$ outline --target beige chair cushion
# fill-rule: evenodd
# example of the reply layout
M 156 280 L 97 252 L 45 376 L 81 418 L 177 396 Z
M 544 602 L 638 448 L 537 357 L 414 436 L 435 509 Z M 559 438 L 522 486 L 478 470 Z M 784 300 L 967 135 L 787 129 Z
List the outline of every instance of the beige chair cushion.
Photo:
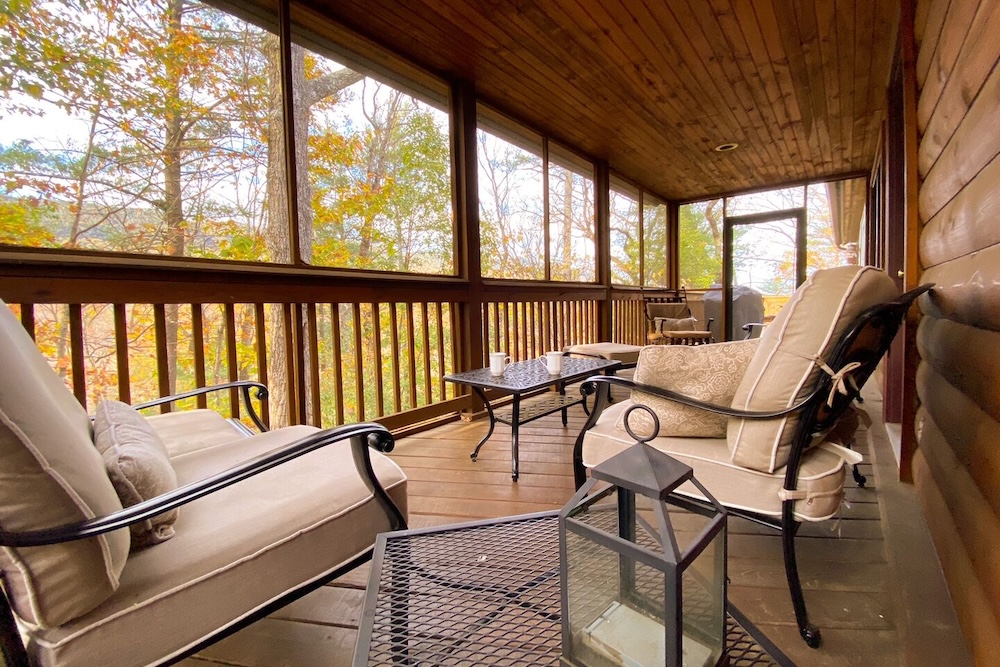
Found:
M 0 526 L 9 532 L 51 528 L 113 513 L 123 509 L 92 440 L 89 416 L 49 365 L 5 303 L 0 302 L 0 468 L 4 474 L 0 490 Z M 30 623 L 59 625 L 93 609 L 116 591 L 129 549 L 129 531 L 121 530 L 97 537 L 44 547 L 0 549 L 0 568 L 16 613 Z
M 654 320 L 654 331 L 661 333 L 668 331 L 695 331 L 698 320 L 692 317 L 680 318 L 656 317 Z
M 691 317 L 691 312 L 687 303 L 681 302 L 667 302 L 663 303 L 653 302 L 649 302 L 645 304 L 647 316 L 651 319 L 662 318 L 686 318 Z
M 108 400 L 99 403 L 94 420 L 94 438 L 97 449 L 101 453 L 110 478 L 125 508 L 178 488 L 177 480 L 165 446 L 156 432 L 136 410 L 119 401 Z M 174 509 L 142 522 L 131 525 L 132 549 L 158 544 L 173 537 L 178 510 Z
M 635 382 L 674 391 L 699 400 L 726 406 L 730 404 L 747 367 L 757 348 L 758 340 L 750 340 L 695 346 L 650 346 L 642 349 L 634 376 Z M 688 406 L 633 389 L 631 398 L 634 403 L 649 406 L 659 419 L 659 436 L 722 438 L 726 435 L 727 417 Z M 629 424 L 635 433 L 645 436 L 653 433 L 653 421 L 645 410 L 635 410 L 629 416 Z M 624 431 L 624 422 L 619 417 L 615 427 Z
M 656 437 L 649 444 L 692 467 L 695 476 L 723 505 L 776 517 L 781 516 L 782 506 L 781 491 L 784 484 L 785 467 L 769 473 L 742 468 L 731 463 L 726 438 L 692 438 Z M 839 456 L 821 447 L 813 447 L 804 453 L 800 467 L 798 489 L 806 494 L 805 498 L 795 501 L 793 512 L 798 521 L 821 521 L 835 516 L 842 500 L 846 470 L 844 460 Z M 584 435 L 583 458 L 586 467 L 593 467 L 636 442 L 613 426 L 632 403 L 626 400 L 607 409 L 592 429 Z M 678 491 L 696 497 L 703 497 L 691 483 L 685 483 Z
M 153 427 L 160 437 L 172 459 L 188 453 L 195 452 L 220 444 L 243 438 L 247 435 L 214 410 L 202 409 L 181 410 L 163 414 L 143 414 L 148 424 Z
M 354 466 L 350 442 L 335 443 L 183 506 L 176 525 L 177 536 L 161 545 L 132 553 L 123 572 L 119 592 L 91 613 L 61 627 L 31 630 L 30 637 L 39 666 L 79 667 L 152 664 L 200 641 L 208 628 L 219 628 L 261 607 L 300 584 L 319 579 L 372 546 L 376 534 L 390 527 Z M 317 431 L 311 426 L 294 426 L 221 444 L 172 460 L 181 485 L 192 482 Z M 372 451 L 374 471 L 402 511 L 406 512 L 405 475 L 389 458 Z M 129 637 L 129 651 L 119 656 L 106 654 L 106 643 L 121 644 L 121 637 Z
M 759 338 L 760 344 L 736 392 L 731 407 L 745 410 L 762 411 L 778 410 L 796 404 L 814 389 L 822 371 L 816 359 L 825 360 L 841 336 L 860 313 L 872 306 L 890 301 L 899 295 L 894 281 L 883 272 L 872 267 L 845 266 L 816 272 L 799 288 Z M 798 418 L 794 415 L 783 419 L 765 420 L 731 420 L 728 425 L 727 437 L 734 464 L 765 472 L 773 472 L 786 464 Z

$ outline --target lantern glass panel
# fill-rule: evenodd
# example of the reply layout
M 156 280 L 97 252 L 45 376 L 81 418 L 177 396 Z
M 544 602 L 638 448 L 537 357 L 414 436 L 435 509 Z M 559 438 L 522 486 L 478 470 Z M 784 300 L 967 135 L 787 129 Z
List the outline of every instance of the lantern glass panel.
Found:
M 683 630 L 682 649 L 685 665 L 716 665 L 724 649 L 725 633 L 724 585 L 725 581 L 725 548 L 726 530 L 718 531 L 705 548 L 689 565 L 683 572 L 681 585 Z
M 628 555 L 628 549 L 617 551 L 593 540 L 584 527 L 588 527 L 606 535 L 619 536 L 616 492 L 584 511 L 573 512 L 567 521 L 566 540 L 566 566 L 570 653 L 579 664 L 591 666 L 633 665 L 637 667 L 663 666 L 665 653 L 664 604 L 665 573 Z M 658 554 L 662 554 L 658 537 L 646 529 L 656 524 L 640 522 L 636 526 L 636 543 Z

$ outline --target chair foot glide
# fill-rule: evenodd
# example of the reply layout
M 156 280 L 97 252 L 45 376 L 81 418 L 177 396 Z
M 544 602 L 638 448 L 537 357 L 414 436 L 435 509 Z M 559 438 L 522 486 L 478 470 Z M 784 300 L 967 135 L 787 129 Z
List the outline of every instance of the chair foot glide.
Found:
M 800 626 L 799 631 L 802 638 L 810 648 L 818 648 L 822 641 L 821 634 L 818 627 L 811 623 L 807 623 L 805 626 Z

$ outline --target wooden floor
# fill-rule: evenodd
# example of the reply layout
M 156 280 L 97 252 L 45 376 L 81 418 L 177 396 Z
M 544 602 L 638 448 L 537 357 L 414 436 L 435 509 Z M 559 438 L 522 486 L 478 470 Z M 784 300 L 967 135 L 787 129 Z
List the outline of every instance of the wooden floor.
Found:
M 880 421 L 858 436 L 858 449 L 869 448 L 862 469 L 870 481 L 864 490 L 849 483 L 841 520 L 803 526 L 797 541 L 799 565 L 811 619 L 822 629 L 823 646 L 810 650 L 798 637 L 784 577 L 780 539 L 774 532 L 742 520 L 730 522 L 729 598 L 799 665 L 959 665 L 968 663 L 947 597 L 933 552 L 901 553 L 902 545 L 927 544 L 915 503 L 904 487 L 901 501 L 914 507 L 888 508 L 883 489 L 893 487 L 892 499 L 900 497 L 892 454 Z M 565 429 L 555 414 L 521 428 L 521 475 L 518 484 L 510 481 L 510 429 L 500 424 L 475 463 L 468 454 L 486 432 L 485 420 L 451 423 L 400 441 L 392 456 L 408 475 L 410 526 L 419 527 L 560 508 L 572 494 L 571 448 L 584 422 L 584 413 L 576 406 Z M 185 662 L 186 667 L 237 665 L 249 667 L 349 666 L 369 567 L 365 566 Z M 907 523 L 902 541 L 893 538 L 887 521 L 901 512 L 918 518 Z M 869 401 L 869 411 L 880 412 L 880 401 Z M 908 580 L 900 581 L 899 572 L 906 572 Z

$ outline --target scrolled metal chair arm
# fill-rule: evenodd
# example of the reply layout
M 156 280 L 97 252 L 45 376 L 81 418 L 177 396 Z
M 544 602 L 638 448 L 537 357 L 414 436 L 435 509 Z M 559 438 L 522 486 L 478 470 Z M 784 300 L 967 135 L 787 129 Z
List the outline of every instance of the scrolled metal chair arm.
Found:
M 233 389 L 239 389 L 242 396 L 242 401 L 247 412 L 254 424 L 263 432 L 269 431 L 268 427 L 262 421 L 251 400 L 251 391 L 256 390 L 253 397 L 262 402 L 268 398 L 269 392 L 266 386 L 260 382 L 243 380 L 196 388 L 192 390 L 151 400 L 131 406 L 135 409 L 139 410 L 157 406 L 205 394 Z

